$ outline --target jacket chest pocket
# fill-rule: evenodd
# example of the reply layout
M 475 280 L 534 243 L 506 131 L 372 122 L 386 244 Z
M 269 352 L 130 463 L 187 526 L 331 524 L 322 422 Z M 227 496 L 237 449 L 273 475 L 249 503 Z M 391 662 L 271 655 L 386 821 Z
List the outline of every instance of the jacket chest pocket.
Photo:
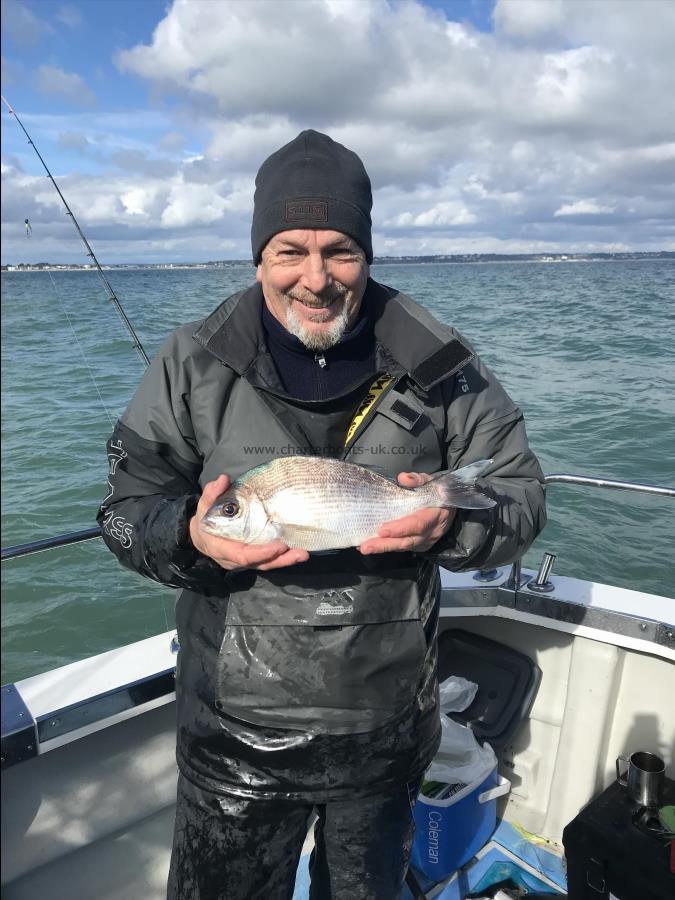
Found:
M 266 596 L 250 591 L 230 595 L 216 678 L 216 707 L 220 712 L 258 725 L 323 733 L 360 733 L 374 730 L 407 714 L 414 704 L 427 648 L 419 614 L 419 604 L 415 584 L 386 583 L 382 594 L 366 590 L 360 585 L 332 590 L 290 593 L 288 589 Z
M 444 469 L 444 452 L 440 436 L 441 426 L 437 427 L 425 406 L 407 391 L 403 396 L 392 389 L 378 405 L 371 419 L 350 448 L 346 457 L 350 462 L 378 467 L 392 477 L 403 471 L 435 472 Z

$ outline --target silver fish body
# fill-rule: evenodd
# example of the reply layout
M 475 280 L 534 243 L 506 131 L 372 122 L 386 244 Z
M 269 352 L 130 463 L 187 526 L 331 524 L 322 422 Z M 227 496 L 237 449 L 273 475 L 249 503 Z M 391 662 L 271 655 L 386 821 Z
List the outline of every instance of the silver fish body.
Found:
M 411 489 L 364 467 L 329 458 L 297 456 L 279 458 L 250 470 L 234 482 L 216 501 L 201 520 L 201 527 L 205 532 L 244 543 L 259 544 L 278 539 L 292 547 L 315 551 L 353 547 L 377 535 L 381 525 L 428 507 L 489 508 L 496 503 L 474 482 L 493 460 L 482 460 L 458 470 L 436 476 L 427 484 Z

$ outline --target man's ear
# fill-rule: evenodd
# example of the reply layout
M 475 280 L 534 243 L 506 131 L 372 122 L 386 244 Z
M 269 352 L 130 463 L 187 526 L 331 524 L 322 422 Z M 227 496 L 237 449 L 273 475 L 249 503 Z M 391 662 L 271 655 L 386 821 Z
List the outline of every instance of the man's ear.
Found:
M 256 270 L 256 280 L 258 283 L 262 283 L 262 263 L 261 263 L 257 265 Z

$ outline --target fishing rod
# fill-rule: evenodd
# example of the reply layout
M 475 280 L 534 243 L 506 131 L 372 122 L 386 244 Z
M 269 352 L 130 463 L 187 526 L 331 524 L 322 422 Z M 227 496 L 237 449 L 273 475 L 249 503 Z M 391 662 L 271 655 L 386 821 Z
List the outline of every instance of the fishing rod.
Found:
M 103 283 L 109 299 L 114 305 L 132 339 L 133 348 L 138 352 L 146 366 L 150 366 L 150 361 L 135 331 L 122 306 L 115 294 L 90 245 L 59 187 L 44 160 L 16 112 L 4 97 L 0 94 L 0 98 L 19 125 L 36 154 L 58 194 L 79 235 L 85 246 L 88 255 L 95 264 L 97 272 Z

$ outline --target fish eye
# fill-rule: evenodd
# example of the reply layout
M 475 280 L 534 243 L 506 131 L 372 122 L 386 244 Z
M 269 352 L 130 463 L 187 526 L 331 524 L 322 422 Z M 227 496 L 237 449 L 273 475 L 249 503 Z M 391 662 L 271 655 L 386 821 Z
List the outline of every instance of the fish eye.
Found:
M 227 500 L 221 508 L 221 513 L 226 517 L 231 518 L 236 516 L 239 512 L 239 504 L 234 500 Z

